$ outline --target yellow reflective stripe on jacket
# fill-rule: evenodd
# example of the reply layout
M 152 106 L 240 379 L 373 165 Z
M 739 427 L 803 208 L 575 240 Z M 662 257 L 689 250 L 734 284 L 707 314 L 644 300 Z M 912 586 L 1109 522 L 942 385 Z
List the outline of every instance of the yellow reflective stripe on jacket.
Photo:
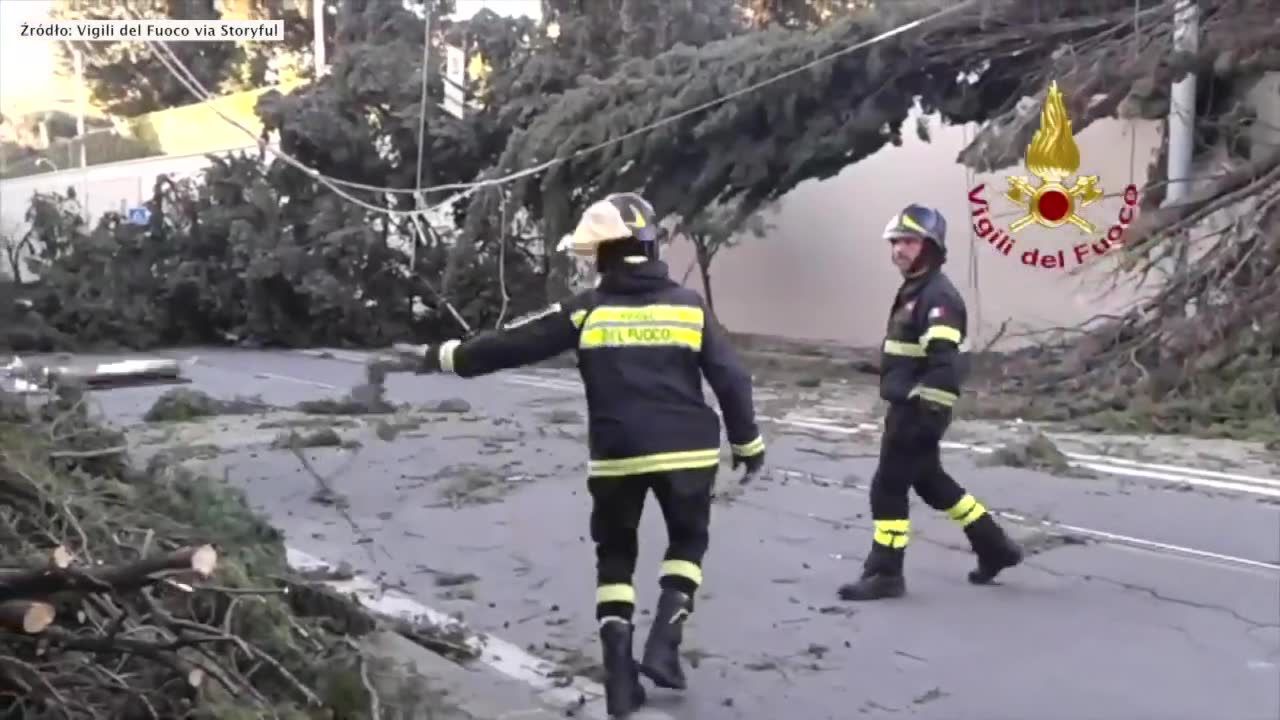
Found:
M 891 340 L 885 339 L 883 349 L 886 354 L 891 355 L 910 357 L 925 357 L 925 352 L 923 347 L 917 343 Z
M 739 445 L 735 444 L 731 444 L 731 448 L 734 454 L 743 457 L 748 457 L 756 455 L 764 451 L 765 445 L 762 436 L 757 436 L 757 438 L 747 443 Z
M 702 327 L 704 320 L 704 311 L 697 306 L 656 304 L 639 306 L 598 306 L 591 311 L 589 327 L 599 322 L 614 323 L 677 323 Z
M 585 319 L 588 314 L 588 310 L 580 309 L 571 313 L 570 318 L 573 325 L 577 328 L 581 328 Z
M 667 346 L 686 347 L 696 352 L 701 350 L 704 315 L 700 307 L 674 305 L 652 305 L 648 306 L 601 306 L 593 309 L 585 319 L 578 345 L 583 349 L 606 347 Z
M 633 325 L 626 327 L 601 327 L 589 322 L 587 327 L 582 331 L 578 345 L 582 349 L 609 347 L 669 346 L 686 347 L 694 351 L 700 351 L 702 342 L 702 330 L 665 325 Z
M 921 348 L 926 347 L 933 340 L 939 340 L 948 341 L 958 345 L 962 342 L 962 335 L 959 329 L 950 326 L 942 325 L 934 325 L 929 327 L 921 337 L 920 342 Z
M 888 547 L 897 549 L 906 547 L 909 541 L 910 521 L 905 519 L 899 520 L 874 520 L 874 527 L 873 542 Z
M 715 448 L 705 450 L 683 451 L 662 453 L 618 459 L 593 459 L 589 461 L 589 475 L 596 477 L 613 477 L 715 466 L 720 463 L 720 449 Z
M 908 396 L 910 398 L 918 397 L 927 401 L 948 407 L 952 407 L 958 399 L 958 395 L 954 393 L 934 388 L 922 386 L 917 386 L 911 390 Z

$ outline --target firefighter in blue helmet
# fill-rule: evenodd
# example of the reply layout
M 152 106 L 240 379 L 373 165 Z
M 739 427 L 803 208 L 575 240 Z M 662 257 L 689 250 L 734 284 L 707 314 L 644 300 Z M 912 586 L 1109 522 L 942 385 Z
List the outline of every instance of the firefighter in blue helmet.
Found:
M 989 584 L 1000 571 L 1018 564 L 1023 557 L 1020 548 L 1010 540 L 990 512 L 941 468 L 940 441 L 951 421 L 952 407 L 958 398 L 965 370 L 961 347 L 967 332 L 967 309 L 959 292 L 940 269 L 946 258 L 946 220 L 937 210 L 912 204 L 891 218 L 882 236 L 891 243 L 891 256 L 904 279 L 892 304 L 881 356 L 880 395 L 888 404 L 878 466 L 871 482 L 870 501 L 874 527 L 873 541 L 860 579 L 839 588 L 840 598 L 856 602 L 904 595 L 904 552 L 910 537 L 909 490 L 913 489 L 932 508 L 945 512 L 963 529 L 977 558 L 977 566 L 968 576 L 974 584 Z
M 472 377 L 533 363 L 575 348 L 588 406 L 590 529 L 597 556 L 596 615 L 600 625 L 608 713 L 616 718 L 626 716 L 646 701 L 640 673 L 662 688 L 685 689 L 686 683 L 679 654 L 683 625 L 694 608 L 694 596 L 703 579 L 702 562 L 709 543 L 709 522 L 713 487 L 720 460 L 720 421 L 703 396 L 703 376 L 717 397 L 732 450 L 734 468 L 745 466 L 744 481 L 757 473 L 763 464 L 765 447 L 754 417 L 751 378 L 697 293 L 674 282 L 658 255 L 659 228 L 652 206 L 637 194 L 620 192 L 590 206 L 562 247 L 581 257 L 594 259 L 599 278 L 596 286 L 497 331 L 419 349 L 421 372 L 442 371 Z M 648 491 L 655 494 L 667 526 L 669 542 L 662 565 L 656 611 L 640 664 L 634 661 L 632 619 L 637 598 L 632 579 L 638 552 L 638 525 Z

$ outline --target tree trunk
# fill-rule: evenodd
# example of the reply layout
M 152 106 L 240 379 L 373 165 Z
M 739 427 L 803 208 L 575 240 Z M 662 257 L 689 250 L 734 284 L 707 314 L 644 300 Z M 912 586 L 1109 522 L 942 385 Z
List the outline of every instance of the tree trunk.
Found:
M 562 300 L 571 294 L 570 282 L 573 271 L 573 260 L 568 254 L 557 250 L 557 246 L 561 238 L 572 229 L 572 209 L 568 196 L 561 192 L 552 192 L 544 196 L 544 233 L 543 237 L 545 277 L 545 303 L 548 304 Z
M 697 263 L 708 308 L 714 319 L 715 313 L 711 282 L 710 269 L 714 254 L 705 239 L 699 238 L 691 238 L 694 244 Z

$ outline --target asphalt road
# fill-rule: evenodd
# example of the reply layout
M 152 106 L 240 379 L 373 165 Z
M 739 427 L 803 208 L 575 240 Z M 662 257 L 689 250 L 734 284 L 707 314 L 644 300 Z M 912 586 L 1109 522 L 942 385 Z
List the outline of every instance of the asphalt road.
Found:
M 978 465 L 972 452 L 951 451 L 945 459 L 953 475 L 987 503 L 1026 522 L 1006 521 L 1035 553 L 994 587 L 973 587 L 964 580 L 972 561 L 960 531 L 916 500 L 912 507 L 917 530 L 907 560 L 909 595 L 900 601 L 855 605 L 838 601 L 834 588 L 856 575 L 871 535 L 864 484 L 874 471 L 875 435 L 869 428 L 827 429 L 782 417 L 766 424 L 770 476 L 716 505 L 705 583 L 689 633 L 693 688 L 682 695 L 653 691 L 647 717 L 684 720 L 883 717 L 947 720 L 1203 720 L 1273 720 L 1280 716 L 1280 513 L 1276 479 L 1232 480 L 1256 491 L 1224 491 L 1211 472 L 1185 467 L 1170 479 L 1103 472 L 1084 479 Z M 282 528 L 291 546 L 332 562 L 345 562 L 439 610 L 460 614 L 473 627 L 582 670 L 597 657 L 592 613 L 594 556 L 588 539 L 581 396 L 569 371 L 537 370 L 471 380 L 450 377 L 394 376 L 387 382 L 390 399 L 421 407 L 448 398 L 465 398 L 471 411 L 419 414 L 420 424 L 388 443 L 353 427 L 362 448 L 308 450 L 313 468 L 347 498 L 356 530 L 331 506 L 311 502 L 317 481 L 291 453 L 265 448 L 271 438 L 214 460 Z M 293 352 L 200 351 L 188 371 L 196 387 L 217 396 L 256 395 L 278 405 L 340 394 L 361 380 L 361 365 Z M 653 501 L 646 510 L 637 583 L 642 607 L 653 603 L 664 533 Z M 96 394 L 104 410 L 119 423 L 134 423 L 164 388 L 147 387 Z M 765 389 L 775 405 L 790 391 Z

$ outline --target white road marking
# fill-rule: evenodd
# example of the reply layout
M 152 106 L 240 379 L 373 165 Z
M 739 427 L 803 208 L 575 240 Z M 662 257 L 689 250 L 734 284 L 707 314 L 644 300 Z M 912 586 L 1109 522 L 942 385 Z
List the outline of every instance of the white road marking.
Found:
M 1280 480 L 1239 474 L 1227 473 L 1177 465 L 1149 463 L 1107 456 L 1065 452 L 1071 465 L 1113 475 L 1148 479 L 1177 484 L 1184 484 L 1251 495 L 1280 498 Z M 761 421 L 846 435 L 878 432 L 880 426 L 872 423 L 842 424 L 819 417 L 789 414 L 781 418 L 759 415 Z M 512 373 L 503 379 L 509 383 L 569 392 L 581 392 L 581 385 L 568 380 Z M 995 453 L 996 447 L 949 441 L 942 441 L 943 449 L 963 450 L 980 454 Z
M 1168 553 L 1277 572 L 1280 572 L 1280 564 L 1256 560 L 1115 533 L 1069 524 L 1033 519 L 1019 514 L 993 510 L 995 515 L 1024 524 L 1035 525 L 1068 532 L 1108 542 Z M 844 492 L 867 493 L 867 487 L 847 484 L 812 472 L 776 467 L 775 471 L 781 474 L 815 480 L 817 487 Z
M 565 391 L 573 391 L 580 390 L 582 386 L 569 383 L 566 381 L 550 381 L 539 378 L 516 375 L 511 375 L 503 378 L 507 383 L 524 385 L 534 387 L 555 389 Z
M 299 378 L 291 376 L 262 372 L 258 372 L 253 375 L 258 378 L 284 381 L 313 386 L 331 390 L 339 390 L 337 386 L 331 384 Z
M 1145 462 L 1099 455 L 1066 452 L 1067 457 L 1082 461 L 1103 462 L 1119 465 L 1124 465 L 1177 474 L 1188 474 L 1195 473 L 1198 477 L 1211 478 L 1270 487 L 1280 487 L 1280 479 L 1267 478 L 1242 474 L 1200 469 L 1174 465 Z
M 1111 456 L 1064 451 L 1064 455 L 1081 467 L 1089 467 L 1088 463 L 1100 463 L 1110 466 L 1120 465 L 1168 474 L 1185 475 L 1201 479 L 1213 479 L 1271 488 L 1280 488 L 1280 479 L 1225 472 L 1168 464 L 1146 462 Z M 789 415 L 787 421 L 794 420 L 831 426 L 841 432 L 847 432 L 849 427 L 855 427 L 860 430 L 878 431 L 880 426 L 872 423 L 860 423 L 850 426 L 841 424 L 838 419 L 826 417 L 816 417 Z M 951 442 L 944 442 L 943 446 L 950 449 L 963 449 L 986 454 L 994 451 L 993 447 Z M 1152 477 L 1149 475 L 1133 475 L 1144 477 Z M 1047 434 L 1052 440 L 1054 435 Z M 819 410 L 825 406 L 818 406 Z
M 1082 527 L 1068 524 L 1043 522 L 1043 524 L 1101 540 L 1153 550 L 1163 551 L 1262 569 L 1280 573 L 1280 564 L 1261 561 L 1172 544 L 1153 541 L 1141 538 Z M 1021 517 L 1011 513 L 999 513 L 1003 516 L 1017 521 Z
M 772 421 L 819 429 L 829 429 L 833 432 L 844 434 L 855 434 L 863 432 L 873 432 L 878 431 L 880 426 L 872 423 L 860 423 L 847 425 L 836 422 L 829 418 L 798 415 L 789 412 L 782 420 L 767 418 Z
M 552 673 L 563 672 L 558 665 L 532 655 L 517 645 L 486 632 L 481 636 L 471 636 L 466 642 L 480 654 L 477 660 L 495 672 L 533 687 L 541 701 L 551 709 L 560 711 L 577 707 L 585 697 L 586 703 L 579 712 L 594 720 L 606 720 L 603 685 L 575 675 L 571 685 L 562 687 L 563 679 Z M 431 608 L 407 595 L 382 589 L 377 583 L 360 574 L 355 574 L 351 580 L 325 581 L 326 585 L 345 595 L 352 595 L 361 605 L 377 615 L 413 620 L 420 619 L 438 625 L 449 626 L 458 622 L 446 613 Z M 287 563 L 298 571 L 333 569 L 334 565 L 293 547 L 287 547 Z M 669 715 L 653 708 L 643 708 L 644 712 L 632 717 L 658 720 L 675 720 Z
M 297 351 L 299 354 L 316 359 L 330 359 L 345 362 L 360 364 L 364 364 L 367 360 L 375 355 L 378 351 L 364 351 L 358 352 L 330 349 L 310 349 Z

